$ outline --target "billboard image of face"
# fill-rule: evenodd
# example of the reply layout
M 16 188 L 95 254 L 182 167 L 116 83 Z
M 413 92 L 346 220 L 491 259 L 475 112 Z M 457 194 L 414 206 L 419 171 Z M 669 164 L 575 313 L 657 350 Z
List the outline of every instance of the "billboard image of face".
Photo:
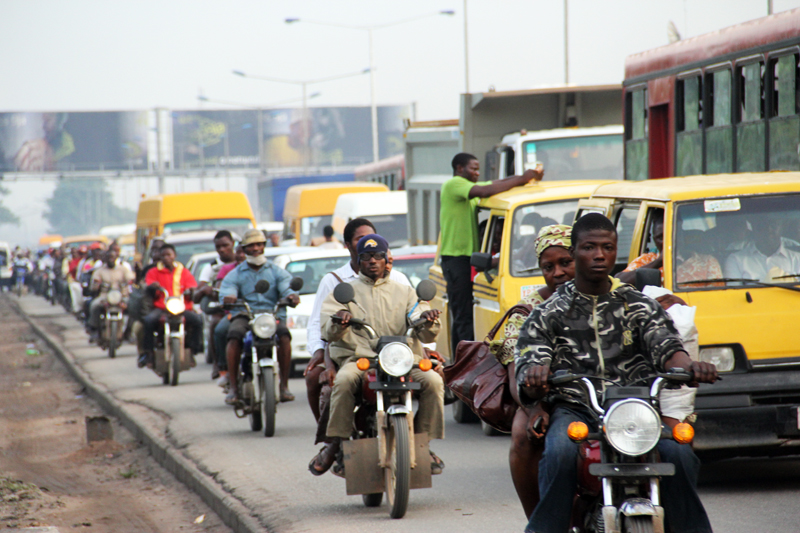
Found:
M 147 168 L 147 111 L 122 112 L 86 112 L 0 113 L 0 171 L 37 172 L 80 170 L 138 170 Z

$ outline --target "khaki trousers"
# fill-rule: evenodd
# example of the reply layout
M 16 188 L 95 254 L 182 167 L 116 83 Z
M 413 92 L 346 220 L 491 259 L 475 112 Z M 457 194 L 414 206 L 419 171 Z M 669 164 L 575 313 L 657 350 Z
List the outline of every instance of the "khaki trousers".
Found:
M 350 437 L 353 431 L 355 400 L 355 396 L 361 387 L 365 372 L 358 369 L 356 363 L 351 361 L 344 364 L 339 370 L 336 376 L 330 402 L 330 417 L 327 428 L 327 437 L 340 437 L 346 439 Z M 412 369 L 411 374 L 413 381 L 421 383 L 418 412 L 415 418 L 415 433 L 427 433 L 430 439 L 444 439 L 444 384 L 442 378 L 434 371 L 424 372 L 418 369 Z

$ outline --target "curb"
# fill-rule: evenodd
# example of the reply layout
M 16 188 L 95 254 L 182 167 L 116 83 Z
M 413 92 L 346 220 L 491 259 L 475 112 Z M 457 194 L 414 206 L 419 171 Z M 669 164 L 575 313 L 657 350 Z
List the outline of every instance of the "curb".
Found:
M 65 366 L 72 377 L 86 389 L 86 393 L 107 413 L 119 419 L 125 428 L 132 433 L 137 440 L 143 442 L 157 462 L 190 490 L 195 493 L 219 516 L 223 523 L 237 533 L 263 533 L 269 530 L 257 520 L 251 511 L 232 495 L 224 490 L 211 478 L 200 471 L 195 464 L 182 455 L 166 440 L 136 422 L 134 415 L 110 393 L 94 383 L 84 371 L 77 365 L 73 356 L 66 350 L 13 300 L 4 295 L 3 297 L 48 345 Z

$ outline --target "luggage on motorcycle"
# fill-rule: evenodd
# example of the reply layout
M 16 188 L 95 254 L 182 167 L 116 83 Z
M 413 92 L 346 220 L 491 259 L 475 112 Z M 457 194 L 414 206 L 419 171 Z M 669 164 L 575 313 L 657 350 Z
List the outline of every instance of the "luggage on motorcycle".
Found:
M 454 394 L 467 405 L 486 423 L 499 431 L 510 433 L 517 408 L 517 405 L 510 393 L 507 368 L 500 364 L 490 349 L 489 344 L 508 317 L 515 313 L 529 314 L 532 307 L 525 305 L 517 305 L 510 308 L 487 335 L 487 341 L 462 341 L 457 345 L 453 364 L 444 367 L 445 383 Z

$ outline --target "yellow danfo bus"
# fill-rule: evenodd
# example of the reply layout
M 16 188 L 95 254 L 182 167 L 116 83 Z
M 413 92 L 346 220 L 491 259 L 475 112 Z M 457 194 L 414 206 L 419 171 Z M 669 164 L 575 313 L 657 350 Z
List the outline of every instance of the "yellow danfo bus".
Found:
M 243 193 L 230 191 L 207 191 L 202 192 L 156 195 L 143 198 L 139 205 L 136 226 L 136 260 L 140 260 L 153 237 L 173 233 L 192 231 L 225 229 L 243 235 L 247 229 L 256 228 L 256 222 L 249 201 Z

